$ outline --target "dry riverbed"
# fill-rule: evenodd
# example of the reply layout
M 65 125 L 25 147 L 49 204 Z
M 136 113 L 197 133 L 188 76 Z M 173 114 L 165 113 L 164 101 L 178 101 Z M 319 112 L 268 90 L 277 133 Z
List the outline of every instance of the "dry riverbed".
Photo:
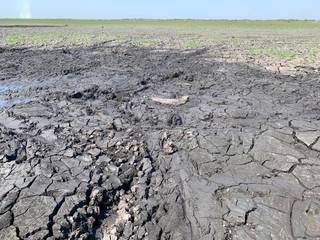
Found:
M 207 50 L 164 50 L 149 48 L 98 44 L 90 47 L 39 49 L 3 47 L 0 55 L 0 239 L 101 239 L 105 240 L 128 239 L 194 240 L 227 239 L 320 239 L 320 88 L 318 71 L 289 76 L 241 63 L 229 63 L 212 60 Z

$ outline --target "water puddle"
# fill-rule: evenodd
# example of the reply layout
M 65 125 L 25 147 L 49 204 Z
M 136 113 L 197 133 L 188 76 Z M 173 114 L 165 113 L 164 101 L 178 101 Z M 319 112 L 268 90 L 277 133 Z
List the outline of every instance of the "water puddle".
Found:
M 22 85 L 17 83 L 11 83 L 9 84 L 1 83 L 0 88 L 0 94 L 4 94 L 10 91 L 16 91 L 22 88 Z
M 2 99 L 0 99 L 0 108 L 4 107 L 7 103 L 7 101 Z
M 16 104 L 19 103 L 24 102 L 24 100 L 16 98 L 10 98 L 10 100 L 7 100 L 6 98 L 6 94 L 8 94 L 10 92 L 15 92 L 20 90 L 21 88 L 22 90 L 22 86 L 21 84 L 13 83 L 8 84 L 2 83 L 0 83 L 0 109 L 4 107 L 12 104 Z

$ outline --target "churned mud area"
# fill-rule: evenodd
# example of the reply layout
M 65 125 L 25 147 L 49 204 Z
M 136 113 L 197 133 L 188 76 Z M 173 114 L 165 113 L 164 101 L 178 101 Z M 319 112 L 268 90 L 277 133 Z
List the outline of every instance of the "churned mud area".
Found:
M 115 46 L 96 45 L 92 47 L 48 50 L 22 49 L 0 49 L 0 239 L 101 239 L 105 240 L 130 239 L 171 240 L 252 239 L 320 239 L 320 92 L 319 75 L 290 76 L 273 74 L 245 64 L 215 62 L 208 59 L 206 50 L 184 51 L 161 50 Z

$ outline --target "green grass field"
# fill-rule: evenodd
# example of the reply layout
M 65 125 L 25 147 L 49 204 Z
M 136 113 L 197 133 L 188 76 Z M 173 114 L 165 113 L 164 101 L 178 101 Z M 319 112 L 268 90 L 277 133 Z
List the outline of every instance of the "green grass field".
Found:
M 306 29 L 304 28 L 315 29 L 320 29 L 320 21 L 304 20 L 306 21 L 298 20 L 254 20 L 256 21 L 250 20 L 138 20 L 86 20 L 64 19 L 0 19 L 0 25 L 57 25 L 90 26 L 131 26 L 138 27 L 159 27 L 198 28 L 237 28 L 252 29 L 256 28 L 260 29 L 263 28 L 276 30 L 274 29 L 295 29 L 299 28 Z
M 117 43 L 148 47 L 183 49 L 191 49 L 208 48 L 215 58 L 246 62 L 250 61 L 261 62 L 267 62 L 268 64 L 283 63 L 287 65 L 306 65 L 311 66 L 319 64 L 320 54 L 320 21 L 305 21 L 289 20 L 267 21 L 247 21 L 207 20 L 100 20 L 36 19 L 25 20 L 17 19 L 0 19 L 0 46 L 11 46 L 47 47 L 86 46 L 107 41 L 111 44 Z

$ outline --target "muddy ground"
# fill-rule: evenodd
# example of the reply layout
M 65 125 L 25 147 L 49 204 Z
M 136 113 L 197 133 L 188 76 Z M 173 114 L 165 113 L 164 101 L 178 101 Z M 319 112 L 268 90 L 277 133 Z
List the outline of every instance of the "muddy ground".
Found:
M 275 74 L 247 64 L 216 62 L 208 58 L 206 50 L 186 51 L 160 50 L 134 47 L 98 45 L 86 48 L 55 49 L 51 50 L 2 48 L 0 54 L 0 233 L 0 239 L 97 239 L 110 240 L 123 239 L 177 240 L 242 239 L 320 239 L 320 86 L 318 73 L 293 76 Z M 153 97 L 177 99 L 177 105 L 163 104 L 152 100 Z

